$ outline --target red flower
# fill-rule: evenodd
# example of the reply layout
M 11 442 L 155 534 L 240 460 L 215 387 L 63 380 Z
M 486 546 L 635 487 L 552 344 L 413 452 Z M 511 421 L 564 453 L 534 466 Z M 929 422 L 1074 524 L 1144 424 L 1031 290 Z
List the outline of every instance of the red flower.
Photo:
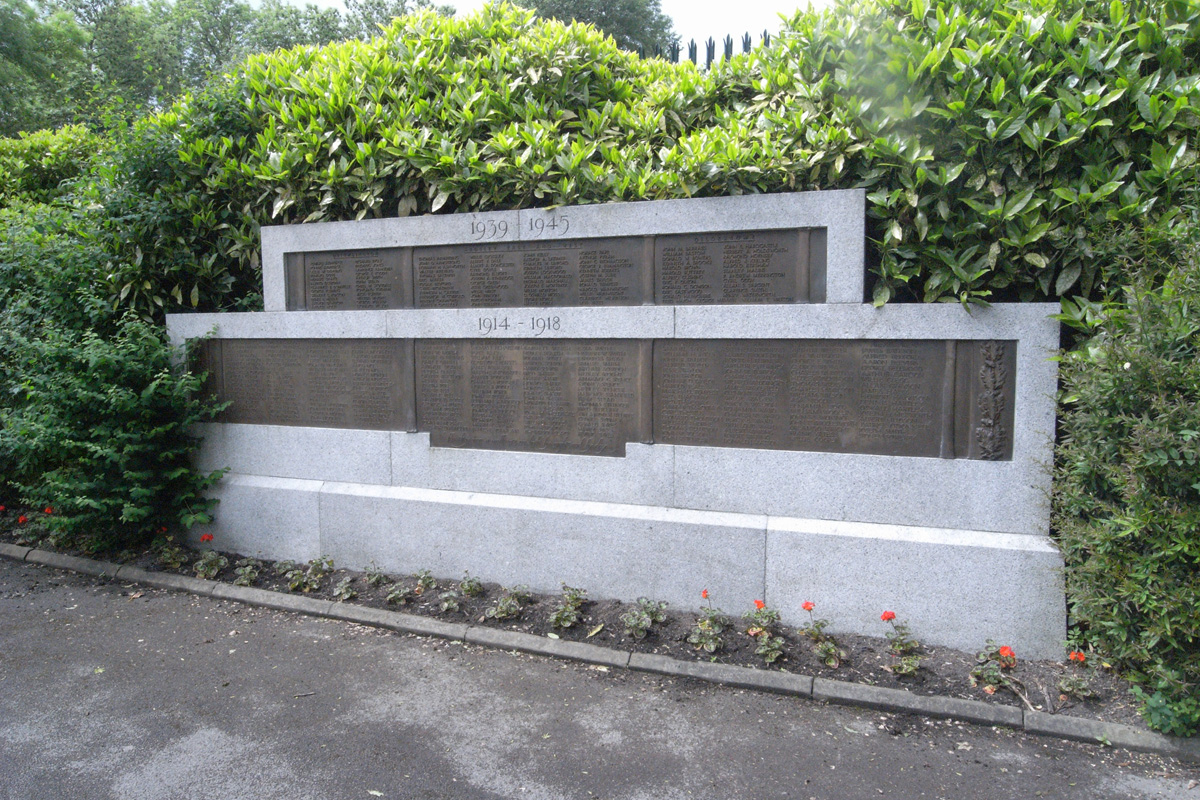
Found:
M 1071 651 L 1068 656 L 1071 661 L 1076 661 L 1082 664 L 1086 661 L 1086 656 L 1083 652 L 1077 651 Z
M 707 589 L 703 589 L 701 593 L 702 598 L 704 599 L 708 599 L 708 591 Z
M 812 601 L 805 601 L 802 605 L 803 610 L 810 612 L 814 609 L 815 605 Z
M 756 609 L 761 610 L 766 606 L 765 602 L 761 600 L 755 600 L 754 603 Z
M 20 515 L 17 520 L 18 524 L 25 524 L 28 520 L 26 516 L 24 515 Z
M 4 512 L 6 510 L 6 506 L 2 505 L 0 505 L 0 512 Z
M 162 526 L 161 528 L 160 526 L 160 533 L 166 533 L 168 529 L 166 526 Z
M 211 542 L 214 537 L 212 534 L 207 533 L 200 536 L 200 541 L 203 543 Z
M 896 617 L 896 615 L 893 611 L 887 610 L 881 614 L 881 620 L 887 622 L 893 621 Z
M 53 513 L 53 508 L 49 506 L 47 506 L 44 510 L 45 514 L 49 515 Z
M 1011 658 L 1015 659 L 1015 654 L 1013 650 L 1008 646 L 1003 646 L 999 648 L 998 653 L 1001 657 L 1007 658 Z

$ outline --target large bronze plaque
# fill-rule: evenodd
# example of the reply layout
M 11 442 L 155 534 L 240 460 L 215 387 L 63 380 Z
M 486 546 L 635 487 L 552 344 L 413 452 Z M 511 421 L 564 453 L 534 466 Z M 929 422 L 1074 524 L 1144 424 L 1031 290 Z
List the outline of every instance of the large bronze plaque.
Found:
M 418 248 L 414 252 L 415 305 L 419 308 L 478 308 L 637 305 L 649 300 L 651 248 L 648 239 L 639 236 L 540 242 L 516 242 L 481 245 L 442 246 Z
M 210 369 L 209 386 L 220 400 L 231 402 L 219 421 L 237 423 L 387 430 L 413 430 L 413 408 L 411 339 L 225 339 L 206 342 L 202 362 Z
M 411 248 L 406 248 L 375 249 L 290 253 L 285 256 L 285 272 L 288 310 L 375 310 L 411 307 Z
M 431 444 L 437 446 L 616 456 L 624 456 L 627 441 L 649 441 L 650 409 L 650 343 L 627 340 L 419 340 L 416 344 L 416 405 L 418 430 L 429 431 Z
M 658 236 L 655 241 L 655 299 L 658 304 L 739 304 L 824 302 L 824 236 L 811 237 L 808 230 L 779 230 L 775 231 L 746 231 Z M 816 259 L 810 257 L 810 246 L 820 246 Z M 810 274 L 814 265 L 820 268 L 819 274 Z
M 654 441 L 673 444 L 953 458 L 957 343 L 944 341 L 856 340 L 658 340 L 654 346 Z

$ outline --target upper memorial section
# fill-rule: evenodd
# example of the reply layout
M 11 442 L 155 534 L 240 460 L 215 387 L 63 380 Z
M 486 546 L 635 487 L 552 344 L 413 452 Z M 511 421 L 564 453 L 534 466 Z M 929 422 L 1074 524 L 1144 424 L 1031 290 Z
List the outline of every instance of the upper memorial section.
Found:
M 612 204 L 268 227 L 262 229 L 265 310 L 377 310 L 407 308 L 460 308 L 819 303 L 862 303 L 864 279 L 864 191 L 846 190 Z

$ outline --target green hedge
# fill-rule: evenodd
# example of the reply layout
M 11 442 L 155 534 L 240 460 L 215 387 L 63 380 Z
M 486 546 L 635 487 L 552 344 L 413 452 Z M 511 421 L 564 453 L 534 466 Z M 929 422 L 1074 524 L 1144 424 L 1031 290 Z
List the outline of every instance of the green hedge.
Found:
M 1163 282 L 1140 279 L 1128 290 L 1126 302 L 1109 305 L 1098 336 L 1090 345 L 1067 355 L 1062 364 L 1063 399 L 1055 490 L 1055 525 L 1067 564 L 1067 589 L 1073 617 L 1082 624 L 1078 634 L 1118 661 L 1141 686 L 1147 720 L 1154 726 L 1177 735 L 1200 732 L 1200 371 L 1200 240 L 1193 238 L 1175 258 Z M 1146 261 L 1153 265 L 1161 256 L 1161 247 L 1147 251 Z
M 1066 294 L 1097 298 L 1128 280 L 1095 256 L 1090 240 L 1098 230 L 1168 223 L 1195 215 L 1183 189 L 1197 179 L 1192 140 L 1200 123 L 1196 53 L 1200 5 L 1186 2 L 1124 5 L 1071 0 L 971 0 L 955 5 L 914 0 L 843 0 L 827 13 L 797 13 L 772 45 L 706 73 L 628 54 L 587 27 L 538 21 L 512 6 L 493 6 L 460 21 L 425 14 L 404 18 L 375 40 L 297 49 L 251 58 L 224 79 L 143 123 L 119 146 L 94 191 L 112 224 L 107 244 L 119 257 L 108 290 L 113 299 L 152 314 L 160 309 L 254 307 L 258 300 L 258 225 L 606 201 L 854 187 L 868 188 L 874 300 L 1034 300 Z
M 69 126 L 53 131 L 41 131 L 20 134 L 17 138 L 0 138 L 0 207 L 20 201 L 44 203 L 53 201 L 64 193 L 67 183 L 89 173 L 94 158 L 104 140 L 81 126 Z

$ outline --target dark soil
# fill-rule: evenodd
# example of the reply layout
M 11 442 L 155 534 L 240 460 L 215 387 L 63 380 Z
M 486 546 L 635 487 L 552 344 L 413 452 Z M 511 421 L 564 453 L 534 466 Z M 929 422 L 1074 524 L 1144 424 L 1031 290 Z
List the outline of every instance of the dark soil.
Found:
M 1144 727 L 1128 685 L 1099 655 L 1088 653 L 1086 667 L 1067 662 L 1021 660 L 1009 674 L 1023 685 L 1028 705 L 1014 692 L 1001 688 L 991 693 L 970 683 L 970 673 L 976 665 L 976 657 L 950 648 L 921 646 L 919 670 L 913 675 L 893 675 L 888 639 L 835 633 L 836 646 L 844 655 L 837 667 L 827 666 L 814 652 L 812 640 L 792 626 L 778 625 L 775 632 L 784 639 L 783 657 L 768 665 L 755 651 L 759 642 L 746 632 L 749 625 L 740 612 L 726 614 L 721 648 L 712 654 L 700 651 L 687 641 L 697 619 L 694 613 L 668 609 L 666 622 L 654 625 L 646 637 L 638 640 L 628 633 L 620 617 L 638 606 L 634 600 L 587 600 L 581 608 L 579 621 L 567 628 L 552 626 L 550 619 L 562 600 L 561 596 L 528 593 L 516 618 L 498 620 L 488 614 L 507 590 L 495 583 L 482 583 L 482 594 L 468 598 L 460 589 L 461 580 L 435 575 L 436 586 L 418 591 L 417 575 L 387 574 L 370 581 L 370 574 L 336 568 L 319 579 L 317 587 L 303 593 L 309 596 L 500 628 L 633 651 L 765 669 L 775 669 L 837 680 L 903 689 L 916 694 L 963 698 Z M 163 562 L 159 548 L 98 554 L 54 545 L 36 519 L 41 514 L 10 509 L 0 512 L 0 540 L 71 554 L 105 558 L 146 569 L 194 576 L 199 552 L 184 549 L 185 562 L 176 568 Z M 286 564 L 261 560 L 252 587 L 290 592 Z M 1092 697 L 1066 696 L 1058 685 L 1069 676 L 1085 677 Z M 232 583 L 242 556 L 225 552 L 227 564 L 214 579 Z M 335 597 L 336 588 L 348 579 L 353 598 Z M 453 592 L 459 610 L 441 610 L 447 592 Z M 397 587 L 408 590 L 408 598 L 388 603 L 388 596 Z M 26 513 L 32 521 L 18 527 L 17 514 Z

